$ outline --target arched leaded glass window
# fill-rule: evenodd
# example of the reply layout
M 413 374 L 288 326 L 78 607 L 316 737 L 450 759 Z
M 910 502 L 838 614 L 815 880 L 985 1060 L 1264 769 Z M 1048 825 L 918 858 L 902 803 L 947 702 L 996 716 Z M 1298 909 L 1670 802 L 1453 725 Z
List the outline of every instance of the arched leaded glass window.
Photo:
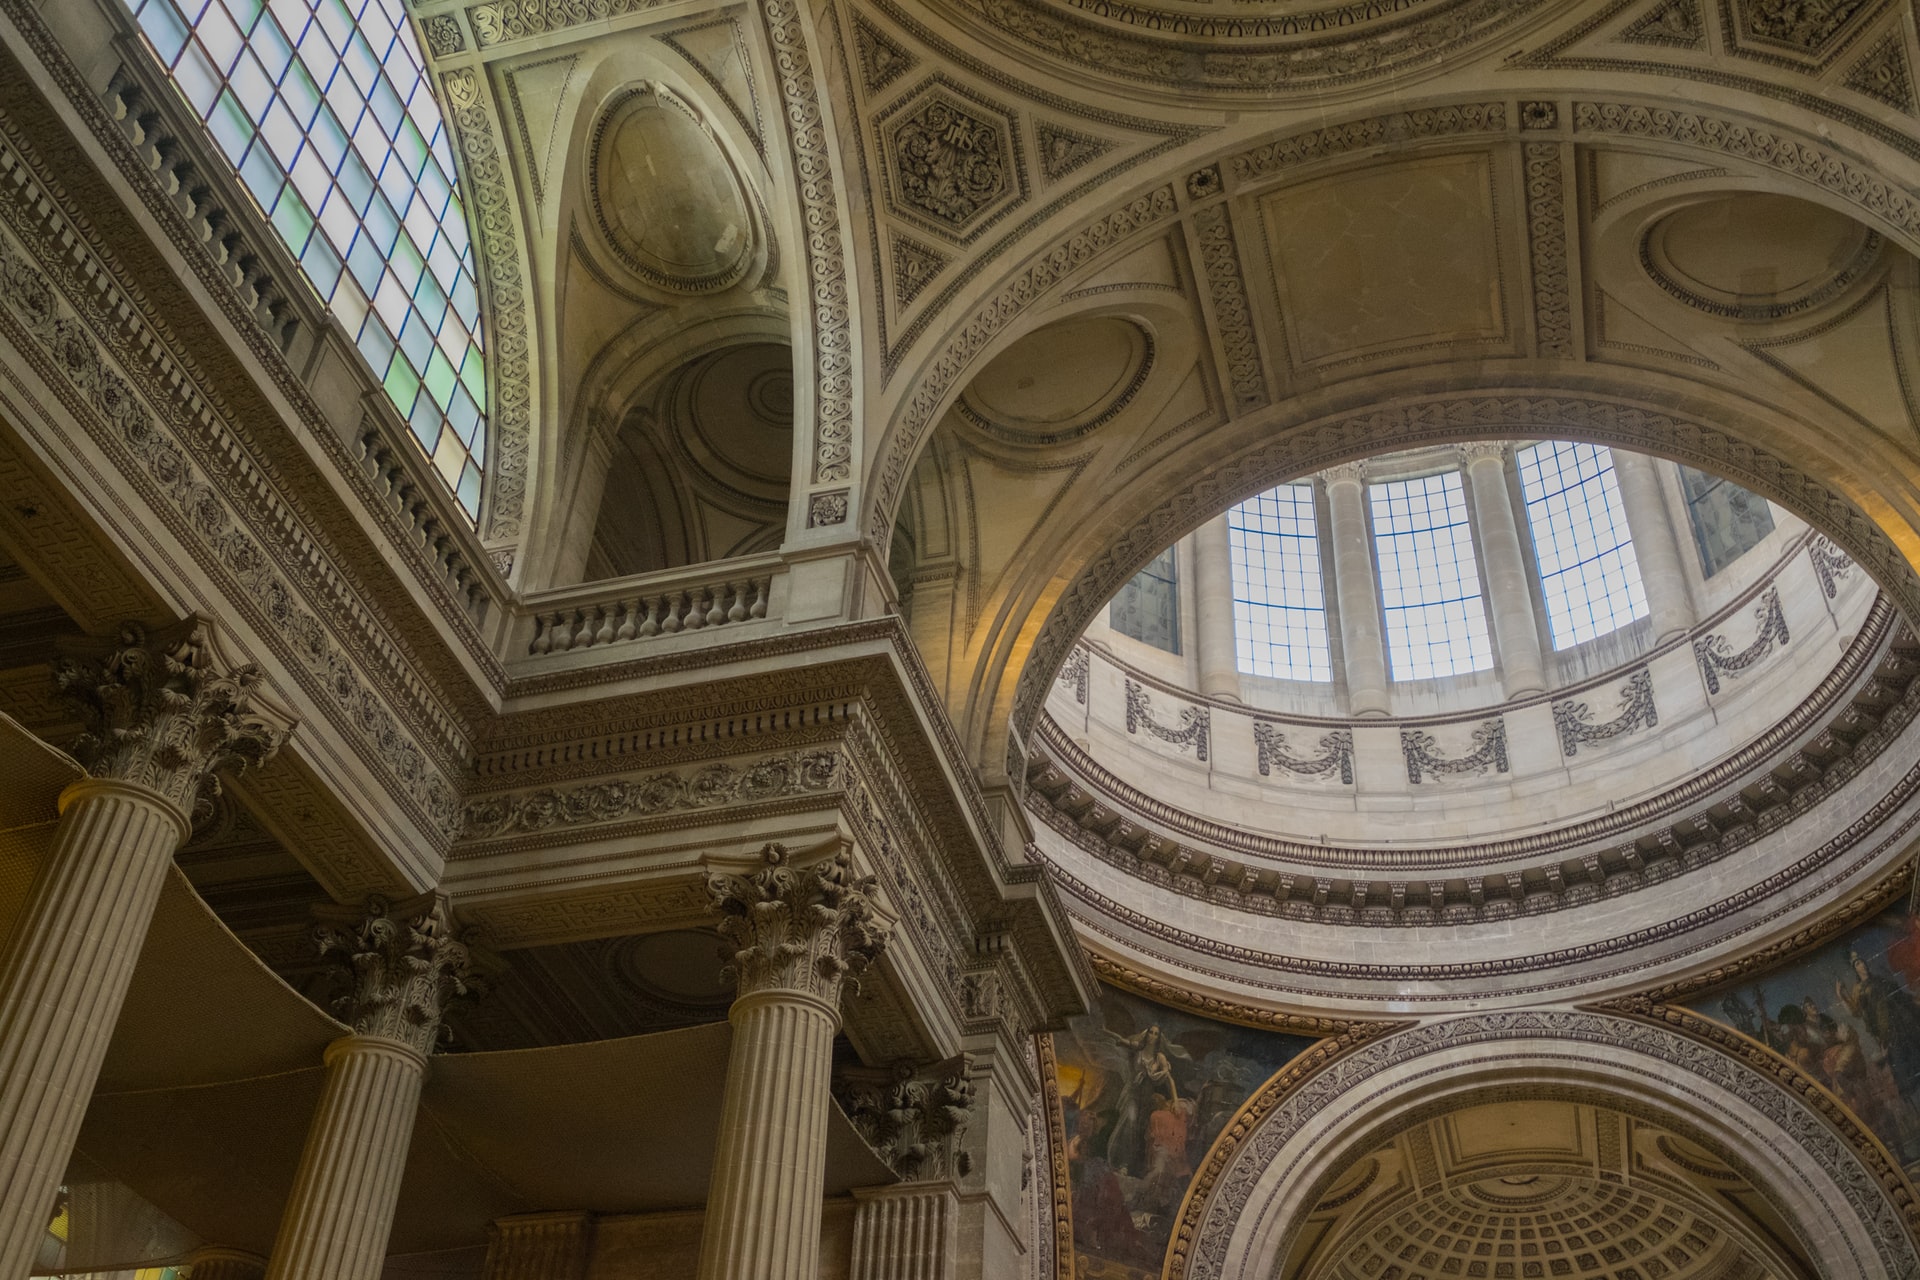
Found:
M 1241 672 L 1295 680 L 1326 682 L 1332 678 L 1322 565 L 1312 484 L 1286 484 L 1241 503 L 1228 513 L 1237 663 Z
M 1493 664 L 1489 632 L 1460 472 L 1452 471 L 1416 479 L 1369 485 L 1369 493 L 1391 670 L 1394 680 L 1430 679 L 1489 669 Z
M 1623 627 L 1649 613 L 1609 449 L 1584 443 L 1552 441 L 1519 451 L 1517 460 L 1541 586 L 1555 649 L 1561 651 Z
M 477 518 L 485 456 L 485 379 L 478 289 L 465 212 L 455 186 L 450 141 L 400 0 L 127 0 L 151 46 L 321 298 L 350 335 L 468 516 Z

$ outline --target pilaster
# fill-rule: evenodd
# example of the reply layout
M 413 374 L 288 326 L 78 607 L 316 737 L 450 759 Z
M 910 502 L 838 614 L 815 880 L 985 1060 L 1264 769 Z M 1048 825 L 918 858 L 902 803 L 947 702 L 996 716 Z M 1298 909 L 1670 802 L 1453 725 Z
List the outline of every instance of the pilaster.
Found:
M 1329 507 L 1336 593 L 1339 605 L 1341 639 L 1350 713 L 1356 717 L 1386 716 L 1390 710 L 1385 641 L 1370 529 L 1365 507 L 1363 464 L 1337 466 L 1325 473 Z
M 1527 562 L 1506 477 L 1507 445 L 1495 441 L 1465 445 L 1461 449 L 1480 533 L 1482 561 L 1505 694 L 1511 699 L 1543 691 L 1547 685 L 1538 623 L 1532 603 Z

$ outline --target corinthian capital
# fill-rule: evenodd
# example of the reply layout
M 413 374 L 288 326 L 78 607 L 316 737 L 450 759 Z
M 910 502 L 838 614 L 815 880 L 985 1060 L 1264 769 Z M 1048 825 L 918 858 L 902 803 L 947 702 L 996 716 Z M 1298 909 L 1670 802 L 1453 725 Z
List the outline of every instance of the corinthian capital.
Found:
M 971 1171 L 971 1158 L 962 1145 L 973 1114 L 974 1087 L 968 1075 L 972 1061 L 965 1054 L 918 1070 L 904 1063 L 890 1071 L 858 1067 L 843 1068 L 834 1076 L 833 1093 L 853 1126 L 896 1174 L 909 1181 L 962 1177 Z
M 56 693 L 79 706 L 87 726 L 71 751 L 92 776 L 141 784 L 161 793 L 188 814 L 206 789 L 217 795 L 217 771 L 263 765 L 284 740 L 285 731 L 252 705 L 262 673 L 250 663 L 223 674 L 217 666 L 209 625 L 202 619 L 192 618 L 154 637 L 137 623 L 122 624 L 117 644 L 103 651 L 73 654 L 54 662 L 53 676 Z
M 1463 461 L 1467 466 L 1478 460 L 1492 460 L 1504 462 L 1513 447 L 1508 441 L 1475 441 L 1456 446 Z
M 763 850 L 764 867 L 748 875 L 712 874 L 706 883 L 714 909 L 721 914 L 719 930 L 731 949 L 729 968 L 737 976 L 739 995 L 773 989 L 798 990 L 836 1005 L 844 981 L 857 986 L 859 977 L 883 949 L 890 930 L 872 914 L 871 899 L 876 880 L 855 875 L 847 852 L 804 866 L 793 866 L 783 846 L 769 843 Z
M 396 904 L 371 896 L 364 909 L 329 907 L 317 911 L 321 922 L 314 932 L 322 954 L 338 955 L 352 971 L 352 990 L 335 1004 L 356 1034 L 400 1041 L 424 1056 L 434 1048 L 446 1008 L 455 997 L 467 993 L 471 964 L 470 948 L 458 937 L 447 900 L 439 894 L 428 894 Z

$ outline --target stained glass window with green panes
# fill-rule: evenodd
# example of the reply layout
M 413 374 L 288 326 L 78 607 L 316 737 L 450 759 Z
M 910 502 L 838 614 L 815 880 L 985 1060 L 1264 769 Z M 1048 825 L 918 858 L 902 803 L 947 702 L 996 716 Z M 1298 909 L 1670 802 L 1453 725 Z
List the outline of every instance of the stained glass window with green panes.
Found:
M 466 215 L 456 188 L 450 139 L 400 0 L 128 0 L 148 41 L 319 295 L 348 332 L 467 515 L 477 518 L 485 456 L 485 379 L 478 291 Z

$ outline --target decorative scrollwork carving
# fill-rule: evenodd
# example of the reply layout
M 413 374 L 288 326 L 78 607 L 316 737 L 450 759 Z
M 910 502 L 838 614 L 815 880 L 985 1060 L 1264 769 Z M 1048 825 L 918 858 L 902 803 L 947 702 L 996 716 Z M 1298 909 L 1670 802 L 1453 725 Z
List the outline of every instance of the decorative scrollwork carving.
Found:
M 1143 729 L 1152 737 L 1176 746 L 1193 746 L 1197 760 L 1205 762 L 1209 759 L 1210 736 L 1210 710 L 1206 707 L 1186 707 L 1181 714 L 1181 725 L 1174 729 L 1160 724 L 1151 717 L 1151 697 L 1146 689 L 1129 678 L 1125 683 L 1127 733 L 1134 734 Z
M 856 875 L 847 851 L 802 867 L 793 866 L 783 845 L 769 844 L 762 849 L 763 868 L 748 875 L 712 874 L 706 880 L 710 902 L 721 917 L 717 927 L 728 944 L 728 972 L 737 978 L 740 996 L 775 989 L 801 992 L 835 1005 L 844 986 L 857 990 L 860 977 L 886 945 L 891 930 L 871 910 L 876 878 Z
M 1581 744 L 1603 742 L 1639 729 L 1657 726 L 1658 718 L 1653 692 L 1650 668 L 1642 667 L 1631 676 L 1622 692 L 1621 712 L 1613 719 L 1600 724 L 1592 723 L 1593 709 L 1585 702 L 1568 699 L 1553 702 L 1552 710 L 1564 757 L 1573 758 Z
M 1477 725 L 1472 734 L 1473 750 L 1465 756 L 1448 758 L 1437 755 L 1437 740 L 1424 730 L 1401 729 L 1400 737 L 1409 783 L 1420 784 L 1426 775 L 1460 775 L 1483 772 L 1490 767 L 1499 774 L 1510 772 L 1504 718 L 1496 717 Z
M 470 993 L 471 953 L 458 935 L 446 897 L 429 893 L 397 904 L 372 896 L 363 908 L 323 907 L 315 934 L 322 955 L 338 956 L 352 975 L 352 989 L 334 1003 L 356 1034 L 399 1041 L 423 1056 L 430 1053 L 439 1037 L 442 1019 L 451 1000 Z
M 1694 642 L 1694 653 L 1709 694 L 1719 694 L 1721 675 L 1737 675 L 1754 666 L 1772 653 L 1776 645 L 1784 648 L 1789 642 L 1790 636 L 1777 588 L 1770 586 L 1754 610 L 1758 629 L 1755 639 L 1745 648 L 1735 653 L 1726 637 L 1716 633 L 1698 637 Z
M 1301 777 L 1330 777 L 1337 774 L 1342 784 L 1353 784 L 1353 737 L 1351 729 L 1338 729 L 1321 736 L 1318 742 L 1321 754 L 1311 758 L 1294 757 L 1286 752 L 1286 736 L 1275 724 L 1257 720 L 1253 727 L 1260 775 L 1269 777 L 1274 767 Z
M 565 790 L 545 789 L 517 795 L 487 797 L 468 803 L 463 812 L 465 839 L 489 839 L 517 832 L 534 832 L 556 827 L 603 823 L 673 811 L 705 808 L 818 792 L 839 781 L 841 758 L 832 751 L 810 751 L 774 756 L 741 766 L 717 762 L 687 774 L 669 771 L 634 779 L 591 783 Z
M 139 623 L 123 623 L 116 645 L 104 652 L 72 654 L 55 662 L 52 676 L 56 693 L 78 707 L 87 727 L 70 751 L 93 776 L 136 783 L 159 792 L 188 814 L 199 800 L 218 795 L 217 771 L 261 766 L 277 752 L 285 733 L 254 711 L 251 697 L 262 675 L 251 663 L 226 674 L 216 671 L 207 622 L 194 618 L 154 638 Z

